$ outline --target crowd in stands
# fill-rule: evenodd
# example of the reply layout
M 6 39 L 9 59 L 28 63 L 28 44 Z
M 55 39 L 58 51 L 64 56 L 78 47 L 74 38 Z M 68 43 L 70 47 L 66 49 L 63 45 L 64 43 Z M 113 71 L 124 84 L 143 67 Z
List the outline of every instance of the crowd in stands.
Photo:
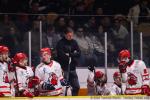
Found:
M 134 24 L 133 26 L 135 37 L 135 41 L 134 45 L 135 51 L 135 56 L 139 56 L 139 42 L 138 44 L 139 39 L 137 29 L 138 25 L 142 23 L 150 23 L 150 2 L 147 0 L 129 0 L 129 3 L 125 0 L 119 0 L 112 2 L 114 0 L 22 0 L 24 1 L 18 0 L 1 0 L 0 7 L 0 12 L 5 13 L 0 15 L 0 43 L 6 45 L 10 48 L 12 57 L 18 51 L 22 51 L 28 53 L 29 48 L 28 47 L 28 31 L 30 30 L 32 34 L 31 36 L 32 48 L 32 60 L 34 67 L 38 64 L 40 60 L 39 55 L 40 45 L 40 20 L 42 23 L 42 47 L 49 47 L 54 49 L 54 55 L 55 53 L 55 48 L 57 43 L 63 36 L 64 28 L 68 27 L 72 29 L 75 33 L 74 38 L 77 41 L 82 52 L 82 54 L 79 60 L 80 60 L 79 66 L 89 66 L 85 63 L 88 61 L 92 63 L 96 66 L 104 66 L 104 32 L 107 32 L 108 36 L 108 62 L 109 66 L 115 66 L 117 63 L 117 56 L 118 52 L 122 49 L 130 49 L 130 21 L 132 20 Z M 147 62 L 146 63 L 150 66 L 150 55 L 148 52 L 150 48 L 148 47 L 150 44 L 146 42 L 144 46 L 144 57 Z M 121 3 L 117 8 L 115 4 Z M 9 14 L 14 12 L 18 14 Z

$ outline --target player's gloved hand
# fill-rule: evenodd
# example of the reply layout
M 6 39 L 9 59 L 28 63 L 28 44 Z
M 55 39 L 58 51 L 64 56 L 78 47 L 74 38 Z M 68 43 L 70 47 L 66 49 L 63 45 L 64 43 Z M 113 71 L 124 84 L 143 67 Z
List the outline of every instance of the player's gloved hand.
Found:
M 55 90 L 55 87 L 51 84 L 47 82 L 44 82 L 42 85 L 42 89 L 47 90 Z
M 0 97 L 4 97 L 4 94 L 2 93 L 0 93 Z
M 141 93 L 142 94 L 146 95 L 150 95 L 150 89 L 148 85 L 142 85 L 141 90 L 142 90 Z
M 35 77 L 31 77 L 29 80 L 28 84 L 28 88 L 32 88 L 40 83 L 40 81 L 38 77 L 34 76 Z
M 30 92 L 27 90 L 23 90 L 22 95 L 20 96 L 27 97 L 33 97 L 34 95 Z
M 95 67 L 90 65 L 89 67 L 88 65 L 88 69 L 93 72 L 95 69 Z
M 119 66 L 120 73 L 125 73 L 126 71 L 127 65 L 122 62 L 120 62 L 118 68 Z
M 65 79 L 61 79 L 60 82 L 62 86 L 69 86 L 69 84 Z

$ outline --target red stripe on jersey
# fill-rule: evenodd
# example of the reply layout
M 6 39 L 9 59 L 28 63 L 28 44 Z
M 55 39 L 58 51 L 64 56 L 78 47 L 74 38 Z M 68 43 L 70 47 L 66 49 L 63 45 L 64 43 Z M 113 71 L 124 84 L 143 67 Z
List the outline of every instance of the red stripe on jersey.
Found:
M 147 69 L 144 69 L 144 74 L 147 74 L 148 73 Z
M 141 88 L 126 88 L 126 90 L 141 90 Z
M 129 94 L 125 92 L 126 95 L 137 95 L 141 94 L 141 92 Z
M 2 91 L 4 92 L 0 92 L 0 93 L 5 94 L 11 94 L 11 92 L 9 91 Z
M 146 79 L 142 79 L 145 80 L 149 80 L 149 78 L 144 78 Z
M 141 75 L 144 76 L 149 76 L 148 72 L 147 74 Z
M 10 86 L 0 86 L 0 88 L 10 88 Z

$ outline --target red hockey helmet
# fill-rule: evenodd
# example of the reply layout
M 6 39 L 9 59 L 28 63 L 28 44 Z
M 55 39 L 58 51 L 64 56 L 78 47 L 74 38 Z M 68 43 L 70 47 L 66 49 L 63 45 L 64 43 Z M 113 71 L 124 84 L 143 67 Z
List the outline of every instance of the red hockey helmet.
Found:
M 47 47 L 46 48 L 42 48 L 40 51 L 41 54 L 45 52 L 46 52 L 51 55 L 51 49 Z
M 18 64 L 20 60 L 28 59 L 27 58 L 27 57 L 25 53 L 18 53 L 14 56 L 13 61 L 13 63 Z
M 118 56 L 119 60 L 118 58 L 119 62 L 123 61 L 128 62 L 131 56 L 129 50 L 123 49 L 125 50 L 121 50 L 119 53 L 119 58 Z
M 113 74 L 113 78 L 121 77 L 121 74 L 117 71 Z
M 0 46 L 0 52 L 1 54 L 3 50 L 3 46 Z
M 0 53 L 4 53 L 9 52 L 9 50 L 7 46 L 0 46 Z
M 102 78 L 104 75 L 104 73 L 100 71 L 96 71 L 95 74 L 95 78 L 98 79 Z
M 3 46 L 3 54 L 5 52 L 9 52 L 9 50 L 7 46 Z

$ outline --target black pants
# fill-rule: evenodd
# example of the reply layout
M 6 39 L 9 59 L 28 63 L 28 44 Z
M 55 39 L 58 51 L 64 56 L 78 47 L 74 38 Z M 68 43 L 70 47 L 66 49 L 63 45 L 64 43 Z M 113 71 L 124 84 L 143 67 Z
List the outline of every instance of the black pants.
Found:
M 69 82 L 72 88 L 72 94 L 73 96 L 77 96 L 80 88 L 78 77 L 76 71 L 70 71 L 69 76 Z M 64 76 L 66 80 L 67 75 L 68 75 L 66 71 L 64 71 Z

